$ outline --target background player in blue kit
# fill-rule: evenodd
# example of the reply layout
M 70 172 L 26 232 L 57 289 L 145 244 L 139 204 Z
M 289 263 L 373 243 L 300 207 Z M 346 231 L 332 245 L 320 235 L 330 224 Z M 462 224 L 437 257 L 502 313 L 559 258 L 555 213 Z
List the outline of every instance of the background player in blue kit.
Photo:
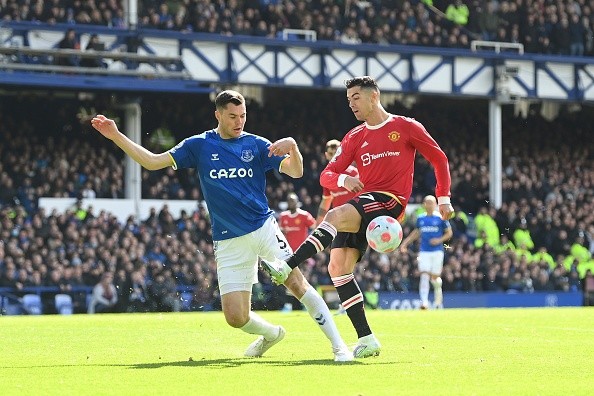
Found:
M 437 210 L 437 202 L 434 196 L 429 195 L 424 198 L 423 205 L 426 213 L 421 213 L 416 220 L 416 227 L 401 244 L 400 249 L 402 253 L 406 253 L 408 245 L 420 237 L 420 245 L 418 259 L 418 266 L 420 273 L 419 291 L 422 304 L 421 309 L 427 309 L 429 305 L 428 297 L 429 293 L 429 278 L 434 289 L 434 307 L 443 307 L 442 280 L 440 276 L 442 271 L 444 258 L 444 247 L 443 243 L 451 238 L 453 234 L 449 221 L 443 220 L 440 214 Z
M 243 131 L 247 116 L 245 100 L 239 92 L 227 90 L 218 94 L 215 101 L 217 128 L 189 137 L 167 152 L 156 154 L 133 142 L 119 131 L 114 121 L 101 115 L 94 117 L 91 122 L 93 127 L 115 144 L 146 169 L 155 170 L 171 166 L 175 169 L 191 167 L 198 170 L 201 185 L 211 218 L 219 287 L 223 311 L 228 324 L 247 333 L 261 335 L 248 348 L 244 355 L 252 357 L 261 356 L 271 347 L 283 339 L 286 331 L 281 326 L 270 324 L 250 309 L 252 284 L 257 283 L 258 263 L 260 259 L 274 260 L 287 258 L 293 253 L 280 229 L 268 204 L 266 194 L 266 172 L 275 169 L 297 179 L 303 175 L 302 157 L 294 138 L 284 138 L 272 143 L 267 139 Z M 340 336 L 327 305 L 298 269 L 293 271 L 284 284 L 303 304 L 332 344 L 335 361 L 351 361 L 353 356 Z

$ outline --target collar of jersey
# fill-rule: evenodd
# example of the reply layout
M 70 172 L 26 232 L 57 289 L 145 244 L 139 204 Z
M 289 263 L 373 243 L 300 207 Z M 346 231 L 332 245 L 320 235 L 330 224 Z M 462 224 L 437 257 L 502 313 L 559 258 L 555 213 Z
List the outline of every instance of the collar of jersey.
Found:
M 393 115 L 391 113 L 388 118 L 383 122 L 377 125 L 372 125 L 374 126 L 369 125 L 366 121 L 365 124 L 367 129 L 374 130 L 382 128 L 386 124 L 393 118 Z

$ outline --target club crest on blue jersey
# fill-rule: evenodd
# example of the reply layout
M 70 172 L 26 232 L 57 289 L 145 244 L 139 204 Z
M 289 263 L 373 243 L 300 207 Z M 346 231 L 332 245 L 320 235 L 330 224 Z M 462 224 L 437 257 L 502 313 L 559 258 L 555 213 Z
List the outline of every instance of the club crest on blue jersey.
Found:
M 250 162 L 252 161 L 254 157 L 253 153 L 251 149 L 245 149 L 247 150 L 242 150 L 241 156 L 241 160 L 244 162 Z

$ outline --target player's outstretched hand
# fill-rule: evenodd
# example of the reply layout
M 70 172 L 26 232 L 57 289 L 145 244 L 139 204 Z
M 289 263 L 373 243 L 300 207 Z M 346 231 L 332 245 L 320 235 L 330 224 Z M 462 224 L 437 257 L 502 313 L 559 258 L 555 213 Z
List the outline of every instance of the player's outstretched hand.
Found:
M 269 152 L 268 157 L 275 156 L 282 156 L 287 154 L 293 149 L 297 147 L 296 141 L 290 137 L 280 139 L 273 143 L 269 147 Z
M 116 137 L 119 132 L 117 126 L 113 120 L 108 118 L 100 114 L 96 116 L 91 120 L 91 125 L 104 136 L 112 141 Z
M 447 220 L 451 219 L 454 215 L 455 214 L 453 206 L 450 204 L 443 204 L 439 205 L 439 211 L 443 220 Z
M 363 184 L 358 177 L 347 176 L 344 181 L 344 186 L 348 191 L 356 193 L 361 192 L 364 186 Z

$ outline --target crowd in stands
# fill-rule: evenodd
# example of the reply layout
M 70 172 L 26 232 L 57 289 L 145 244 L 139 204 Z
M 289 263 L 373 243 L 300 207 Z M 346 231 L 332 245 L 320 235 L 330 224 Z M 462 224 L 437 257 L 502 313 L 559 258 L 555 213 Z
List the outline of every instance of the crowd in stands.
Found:
M 479 39 L 524 44 L 526 52 L 581 56 L 594 54 L 594 0 L 403 0 L 385 1 L 275 0 L 174 0 L 166 1 L 144 0 L 139 2 L 138 26 L 144 28 L 231 35 L 247 35 L 277 39 L 286 28 L 316 31 L 317 39 L 352 44 L 364 43 L 385 45 L 396 44 L 456 48 L 469 48 L 471 40 Z M 38 0 L 31 2 L 5 0 L 0 3 L 0 21 L 35 21 L 51 23 L 88 24 L 125 28 L 122 0 Z
M 215 268 L 207 207 L 197 204 L 194 212 L 172 213 L 167 206 L 156 207 L 148 217 L 119 222 L 114 215 L 88 206 L 84 199 L 96 197 L 123 198 L 124 157 L 115 146 L 90 128 L 86 110 L 81 110 L 79 101 L 17 95 L 0 101 L 0 287 L 13 287 L 15 294 L 29 286 L 58 286 L 60 291 L 69 292 L 81 286 L 96 287 L 109 272 L 117 291 L 116 302 L 100 309 L 110 311 L 148 311 L 181 309 L 176 288 L 195 288 L 190 306 L 196 310 L 217 309 L 218 299 Z M 445 291 L 477 292 L 500 291 L 575 291 L 583 288 L 583 279 L 594 271 L 594 182 L 593 153 L 588 145 L 592 112 L 563 110 L 555 120 L 546 120 L 534 106 L 526 119 L 514 115 L 511 107 L 505 107 L 503 123 L 504 171 L 503 207 L 496 209 L 489 204 L 488 183 L 487 107 L 479 102 L 422 99 L 408 109 L 397 102 L 387 106 L 388 111 L 412 116 L 422 121 L 450 158 L 453 200 L 458 215 L 451 221 L 455 234 L 447 249 L 443 277 Z M 319 175 L 324 166 L 323 147 L 328 138 L 341 138 L 356 122 L 339 92 L 315 92 L 266 89 L 263 103 L 249 100 L 246 130 L 274 139 L 293 135 L 299 143 L 304 157 L 305 177 L 294 180 L 271 172 L 267 194 L 272 208 L 279 211 L 290 192 L 297 193 L 303 209 L 315 215 L 320 198 Z M 163 141 L 153 138 L 153 132 L 167 130 L 174 142 L 214 126 L 213 107 L 207 96 L 191 98 L 173 95 L 165 101 L 147 95 L 143 103 L 143 136 L 147 147 Z M 380 255 L 371 251 L 356 268 L 356 275 L 364 291 L 417 291 L 416 248 L 411 248 L 407 254 Z M 153 172 L 143 171 L 143 198 L 203 200 L 195 172 L 165 170 Z M 436 182 L 428 162 L 418 157 L 411 203 L 420 203 L 423 195 L 432 193 Z M 313 285 L 330 285 L 327 252 L 321 252 L 301 267 Z M 38 206 L 38 197 L 73 197 L 73 207 L 65 212 L 47 212 Z M 107 100 L 98 97 L 87 104 L 99 113 L 109 109 Z M 72 292 L 79 311 L 87 310 L 83 294 Z M 263 275 L 260 282 L 269 290 L 282 295 Z M 404 223 L 405 236 L 412 230 L 414 215 Z M 30 109 L 36 109 L 37 117 L 29 117 Z

